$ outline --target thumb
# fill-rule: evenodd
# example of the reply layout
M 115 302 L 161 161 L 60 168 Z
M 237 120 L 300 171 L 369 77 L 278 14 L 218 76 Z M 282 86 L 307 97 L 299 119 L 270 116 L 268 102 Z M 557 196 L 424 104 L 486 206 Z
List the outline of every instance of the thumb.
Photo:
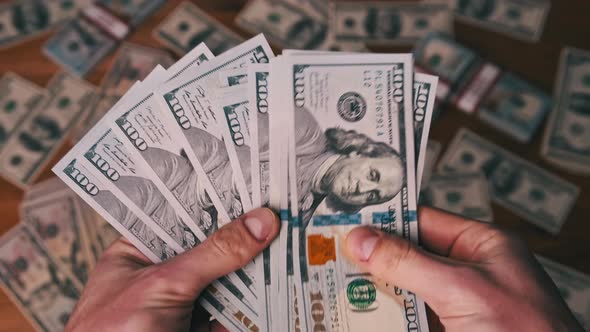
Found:
M 387 283 L 415 293 L 434 307 L 446 301 L 448 292 L 457 282 L 454 265 L 444 258 L 426 253 L 406 240 L 397 236 L 385 233 L 371 227 L 360 227 L 351 231 L 346 238 L 346 250 L 348 257 L 363 270 L 370 273 L 375 277 Z
M 193 299 L 197 297 L 203 289 L 215 280 L 246 265 L 252 261 L 256 255 L 269 245 L 278 233 L 280 223 L 276 215 L 269 209 L 261 208 L 249 212 L 228 224 L 222 227 L 205 241 L 194 248 L 172 259 L 165 262 L 158 267 L 160 273 L 168 278 L 168 284 L 174 284 L 176 290 L 182 290 L 181 294 Z

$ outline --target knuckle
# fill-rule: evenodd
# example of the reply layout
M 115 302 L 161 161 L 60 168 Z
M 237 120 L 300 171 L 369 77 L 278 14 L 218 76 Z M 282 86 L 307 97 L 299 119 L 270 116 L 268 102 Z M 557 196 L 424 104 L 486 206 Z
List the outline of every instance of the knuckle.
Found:
M 252 253 L 248 249 L 248 239 L 241 231 L 233 229 L 232 227 L 225 227 L 227 228 L 222 228 L 213 235 L 210 239 L 210 244 L 219 255 L 229 257 L 239 265 L 238 267 L 247 264 L 247 262 L 251 260 Z
M 121 256 L 122 252 L 125 252 L 126 248 L 128 245 L 120 239 L 119 239 L 115 241 L 108 247 L 105 250 L 101 255 L 99 259 L 99 264 L 104 264 L 112 261 L 112 260 L 117 258 Z
M 493 246 L 512 247 L 521 246 L 521 241 L 515 234 L 510 232 L 506 230 L 501 229 L 496 226 L 492 225 L 486 225 L 485 236 L 488 240 L 487 241 Z
M 485 274 L 482 270 L 475 268 L 470 265 L 465 265 L 461 264 L 461 265 L 452 266 L 451 274 L 450 274 L 456 283 L 454 284 L 465 285 L 465 284 L 472 285 L 478 283 L 485 278 Z
M 379 268 L 383 274 L 391 274 L 399 271 L 401 264 L 411 261 L 415 259 L 417 253 L 408 241 L 388 241 L 382 239 L 380 244 L 377 249 L 379 251 L 381 259 L 380 258 Z
M 170 275 L 168 269 L 156 268 L 152 268 L 144 274 L 141 281 L 136 284 L 145 291 L 145 287 L 149 287 L 152 294 L 165 294 L 177 298 L 185 296 L 192 293 L 194 290 L 192 288 L 193 283 L 181 282 L 170 282 Z M 193 278 L 198 278 L 198 276 L 193 276 Z
M 477 299 L 482 296 L 483 285 L 488 284 L 486 272 L 468 265 L 459 265 L 450 267 L 449 276 L 450 280 L 447 280 L 447 287 L 451 288 L 453 293 L 458 295 L 463 298 Z

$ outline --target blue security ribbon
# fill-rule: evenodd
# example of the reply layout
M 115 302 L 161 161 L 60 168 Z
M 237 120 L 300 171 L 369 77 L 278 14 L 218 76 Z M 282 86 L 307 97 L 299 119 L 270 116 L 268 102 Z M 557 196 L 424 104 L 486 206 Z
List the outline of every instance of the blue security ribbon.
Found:
M 318 215 L 313 217 L 313 226 L 323 226 L 346 225 L 360 225 L 362 222 L 361 214 L 336 214 L 332 215 Z
M 279 212 L 279 216 L 281 221 L 288 221 L 290 217 L 288 216 L 290 215 L 289 210 L 285 209 L 281 209 Z

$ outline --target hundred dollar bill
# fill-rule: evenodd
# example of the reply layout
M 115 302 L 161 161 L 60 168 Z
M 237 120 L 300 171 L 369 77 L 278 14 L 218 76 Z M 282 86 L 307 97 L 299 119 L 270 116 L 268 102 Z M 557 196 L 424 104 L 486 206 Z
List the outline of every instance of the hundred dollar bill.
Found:
M 542 154 L 546 159 L 560 167 L 582 174 L 590 174 L 590 52 L 566 47 L 562 52 L 554 93 L 556 100 L 555 106 L 545 132 L 542 150 Z
M 432 173 L 434 169 L 440 153 L 442 149 L 442 145 L 440 142 L 433 140 L 428 140 L 426 148 L 426 153 L 423 170 L 421 176 L 422 176 L 421 189 L 423 189 L 428 186 L 429 181 Z
M 347 262 L 340 248 L 341 241 L 349 230 L 361 224 L 373 225 L 389 231 L 416 237 L 416 199 L 414 133 L 414 123 L 412 113 L 412 61 L 410 55 L 351 55 L 345 56 L 315 56 L 285 57 L 272 61 L 271 73 L 281 78 L 283 83 L 276 87 L 278 100 L 282 100 L 289 122 L 289 176 L 291 195 L 293 254 L 300 256 L 292 261 L 300 267 L 289 282 L 301 289 L 303 317 L 307 328 L 340 330 L 377 329 L 382 326 L 404 329 L 425 330 L 425 320 L 409 322 L 404 310 L 408 309 L 376 287 L 370 275 L 361 273 Z M 321 309 L 323 315 L 313 314 Z
M 85 20 L 79 17 L 70 21 L 57 31 L 55 35 L 44 44 L 43 49 L 45 55 L 62 67 L 72 73 L 78 76 L 84 76 L 97 64 L 116 47 L 116 40 L 112 38 L 109 34 Z
M 462 128 L 456 135 L 439 164 L 439 171 L 444 172 L 462 173 L 473 172 L 483 172 L 488 179 L 492 200 L 523 218 L 553 234 L 558 234 L 575 202 L 579 193 L 579 188 L 493 144 L 467 129 Z
M 438 78 L 434 76 L 415 72 L 413 86 L 413 109 L 415 144 L 416 170 L 416 191 L 419 195 L 424 167 L 427 156 L 427 148 L 428 140 L 436 99 L 436 94 L 438 82 Z
M 143 80 L 158 64 L 166 68 L 173 63 L 172 58 L 165 52 L 160 50 L 131 43 L 123 43 L 118 52 L 110 69 L 103 79 L 100 87 L 100 91 L 95 100 L 95 104 L 75 133 L 74 137 L 76 141 L 82 138 L 85 133 L 104 116 L 129 89 L 137 80 Z
M 99 177 L 94 176 L 88 167 L 81 164 L 79 160 L 70 158 L 66 155 L 53 169 L 58 176 L 103 217 L 120 233 L 125 237 L 152 262 L 157 263 L 175 256 L 176 252 L 172 249 L 154 232 L 145 224 L 112 192 L 107 188 Z M 233 311 L 227 310 L 219 312 L 224 307 L 212 306 L 206 296 L 211 292 L 208 287 L 203 293 L 199 300 L 209 311 L 213 316 L 221 321 L 227 321 L 227 316 L 246 317 L 250 321 L 254 322 L 255 318 L 238 310 Z M 223 300 L 223 296 L 215 294 L 210 296 L 222 303 L 231 303 L 230 300 Z
M 292 223 L 296 221 L 291 210 L 290 201 L 292 177 L 289 173 L 290 150 L 283 147 L 289 147 L 291 143 L 290 127 L 287 132 L 284 125 L 292 122 L 282 104 L 281 95 L 272 92 L 269 107 L 278 110 L 275 112 L 271 112 L 269 118 L 271 129 L 269 133 L 270 163 L 270 187 L 274 190 L 270 192 L 269 202 L 271 207 L 278 211 L 281 223 L 278 244 L 275 248 L 271 248 L 271 269 L 277 271 L 275 281 L 274 292 L 272 296 L 276 298 L 271 304 L 273 317 L 288 317 L 284 319 L 271 319 L 272 329 L 284 331 L 295 330 L 307 330 L 307 324 L 304 318 L 301 283 L 298 281 L 296 272 L 300 271 L 299 262 L 294 256 L 294 246 L 298 249 L 297 242 L 292 240 L 299 238 L 292 235 L 297 230 Z M 273 86 L 272 91 L 279 86 L 281 79 L 275 65 L 271 61 L 269 73 L 278 73 L 270 75 L 270 86 Z
M 22 1 L 14 1 L 0 5 L 0 38 L 0 48 L 11 46 L 24 41 L 57 26 L 65 21 L 70 19 L 77 15 L 78 11 L 91 3 L 91 0 L 78 0 L 74 1 L 52 0 L 45 1 L 27 0 Z
M 453 29 L 453 18 L 452 11 L 448 4 L 443 2 L 379 2 L 344 1 L 330 3 L 329 15 L 330 19 L 330 27 L 338 40 L 365 42 L 369 44 L 411 44 L 433 31 L 452 33 Z
M 135 167 L 141 167 L 143 177 L 151 182 L 175 212 L 192 230 L 198 241 L 202 241 L 218 229 L 218 220 L 222 225 L 228 222 L 229 218 L 225 212 L 216 209 L 204 188 L 202 181 L 206 175 L 199 175 L 186 158 L 174 139 L 174 134 L 163 124 L 158 102 L 153 92 L 153 88 L 191 68 L 200 65 L 214 57 L 202 43 L 162 75 L 157 75 L 153 86 L 146 85 L 141 92 L 131 97 L 122 106 L 111 109 L 104 120 L 111 128 L 119 143 L 124 146 L 128 158 L 133 160 Z M 234 274 L 229 274 L 230 279 L 251 304 L 256 302 L 253 279 L 245 270 L 239 270 Z
M 40 331 L 49 332 L 56 332 L 63 331 L 71 313 L 80 295 L 80 291 L 69 277 L 62 272 L 35 235 L 23 224 L 19 224 L 0 238 L 0 285 L 34 326 Z
M 7 141 L 29 115 L 38 107 L 47 95 L 47 91 L 33 83 L 15 74 L 9 72 L 3 75 L 0 79 L 0 106 L 2 109 L 0 116 L 0 152 Z
M 261 132 L 253 132 L 251 126 L 251 122 L 252 106 L 250 106 L 247 90 L 239 86 L 235 86 L 225 89 L 225 94 L 218 99 L 216 108 L 218 123 L 223 133 L 225 142 L 230 158 L 230 162 L 235 172 L 240 172 L 245 182 L 249 194 L 248 199 L 251 199 L 254 190 L 259 189 L 252 186 L 252 179 L 253 167 L 259 167 L 258 164 L 254 165 L 252 154 L 257 154 L 257 151 L 252 150 L 254 137 L 265 136 L 268 141 L 268 131 L 263 129 Z M 259 268 L 263 268 L 258 257 L 253 264 L 249 264 L 243 269 L 247 274 L 249 279 L 255 281 L 263 275 L 257 273 L 257 263 Z M 262 299 L 258 298 L 258 301 L 262 308 Z M 260 161 L 260 156 L 256 159 Z M 258 203 L 257 207 L 262 206 Z
M 414 137 L 416 149 L 416 168 L 420 158 L 419 153 L 422 140 L 427 139 L 434 106 L 435 99 L 437 78 L 433 76 L 424 74 L 415 74 L 415 79 L 413 89 L 414 98 L 413 102 L 412 115 L 414 119 L 415 135 Z M 342 56 L 358 54 L 359 53 L 341 52 L 311 51 L 306 50 L 284 50 L 283 54 L 287 56 L 314 55 L 340 55 Z M 417 299 L 415 306 L 420 307 L 423 313 L 425 309 L 423 301 Z M 290 253 L 293 249 L 288 247 L 286 250 L 280 249 L 281 254 L 285 252 Z M 287 224 L 283 228 L 289 230 L 291 226 Z M 294 243 L 289 240 L 290 235 L 287 235 L 287 243 Z M 399 293 L 399 290 L 395 289 L 390 293 Z M 415 296 L 410 293 L 410 300 Z M 417 176 L 421 177 L 421 171 Z M 409 233 L 404 235 L 410 237 Z M 289 256 L 286 261 L 290 261 Z M 287 263 L 288 268 L 291 265 Z
M 556 285 L 561 295 L 568 306 L 582 326 L 586 330 L 590 329 L 590 276 L 579 272 L 573 269 L 540 256 L 536 254 L 536 257 Z
M 283 48 L 316 49 L 340 51 L 362 51 L 366 49 L 362 42 L 340 42 L 336 40 L 326 24 L 326 17 L 315 15 L 289 2 L 296 2 L 294 1 L 251 0 L 236 18 L 236 24 L 242 28 L 252 33 L 262 32 L 274 44 Z
M 417 190 L 419 191 L 426 154 L 428 138 L 436 100 L 436 95 L 438 83 L 438 77 L 422 73 L 414 73 L 413 96 L 413 113 L 414 121 L 416 169 L 417 179 Z M 283 54 L 287 56 L 312 55 L 342 55 L 344 56 L 359 53 L 340 52 L 289 50 L 284 50 Z
M 552 99 L 540 90 L 512 74 L 508 73 L 504 73 L 493 87 L 481 101 L 478 112 L 479 118 L 488 123 L 497 129 L 504 132 L 522 143 L 529 142 L 540 126 L 546 115 L 551 109 L 553 104 Z
M 251 177 L 251 157 L 252 135 L 250 124 L 250 116 L 251 112 L 247 92 L 239 86 L 234 86 L 233 88 L 225 89 L 225 94 L 217 99 L 215 107 L 213 109 L 216 114 L 217 123 L 222 133 L 224 142 L 230 159 L 230 163 L 235 172 L 239 172 L 244 180 L 248 194 L 247 199 L 251 200 L 252 190 L 253 192 Z
M 180 4 L 153 32 L 154 37 L 167 47 L 179 55 L 183 55 L 188 52 L 200 43 L 204 43 L 208 45 L 214 54 L 220 54 L 243 42 L 243 38 L 227 28 L 222 24 L 190 2 L 186 1 Z
M 77 200 L 77 196 L 70 190 L 65 190 L 31 201 L 27 201 L 20 206 L 19 210 L 24 223 L 33 229 L 54 261 L 72 276 L 79 289 L 82 289 L 88 278 L 93 264 L 93 258 L 90 249 L 89 241 L 85 227 L 85 222 Z
M 263 36 L 259 35 L 214 59 L 203 66 L 189 69 L 181 75 L 163 84 L 157 91 L 157 97 L 162 107 L 162 119 L 169 128 L 175 128 L 177 146 L 182 147 L 198 174 L 204 174 L 205 189 L 209 194 L 214 206 L 219 210 L 226 211 L 230 218 L 235 218 L 251 208 L 251 203 L 242 173 L 233 171 L 230 161 L 230 156 L 223 139 L 223 134 L 218 125 L 214 108 L 219 71 L 227 69 L 245 66 L 251 63 L 267 62 L 273 55 L 272 51 Z
M 472 0 L 455 0 L 455 13 L 456 17 L 464 22 L 469 23 L 487 29 L 508 35 L 514 38 L 530 42 L 536 42 L 541 38 L 546 20 L 552 3 L 548 0 L 488 0 L 484 1 Z
M 474 76 L 483 61 L 470 49 L 456 42 L 451 36 L 436 32 L 429 34 L 418 42 L 413 51 L 416 64 L 416 70 L 423 71 L 438 76 L 439 80 L 437 95 L 443 102 L 452 102 L 451 98 L 464 88 L 469 85 L 469 79 Z
M 252 202 L 254 207 L 269 206 L 269 148 L 270 144 L 269 137 L 269 131 L 270 127 L 269 118 L 269 82 L 270 68 L 268 64 L 253 64 L 249 66 L 248 75 L 248 101 L 251 109 L 248 126 L 251 134 L 251 170 Z
M 64 140 L 71 129 L 87 109 L 89 104 L 95 93 L 95 88 L 86 82 L 64 73 L 59 73 L 52 78 L 48 84 L 49 97 L 29 116 L 23 122 L 6 140 L 5 147 L 0 154 L 0 172 L 6 179 L 19 186 L 26 187 L 33 181 L 53 155 Z
M 493 222 L 493 214 L 487 181 L 484 175 L 480 173 L 473 173 L 471 174 L 436 174 L 431 177 L 429 184 L 421 193 L 421 204 L 423 204 L 434 207 L 472 219 L 489 222 Z
M 252 203 L 254 207 L 269 207 L 269 164 L 270 160 L 269 151 L 269 118 L 268 114 L 269 108 L 269 79 L 270 69 L 268 64 L 253 64 L 248 67 L 247 79 L 248 91 L 248 103 L 251 109 L 248 126 L 251 138 L 250 151 L 250 184 L 252 192 Z M 256 278 L 260 308 L 259 315 L 267 320 L 261 322 L 263 329 L 272 330 L 272 308 L 273 302 L 271 288 L 277 271 L 273 271 L 271 267 L 271 247 L 264 250 L 256 259 Z
M 250 114 L 251 114 L 246 86 L 247 80 L 247 71 L 239 68 L 236 73 L 226 77 L 222 75 L 219 76 L 225 80 L 231 77 L 236 77 L 241 76 L 243 71 L 246 75 L 239 81 L 231 80 L 235 85 L 218 90 L 214 111 L 218 120 L 218 124 L 223 136 L 223 140 L 226 145 L 231 166 L 234 172 L 239 173 L 239 177 L 244 180 L 246 188 L 248 194 L 247 199 L 251 201 L 253 188 L 252 185 L 252 153 L 251 149 L 252 143 L 252 132 L 250 126 Z M 244 283 L 253 289 L 252 293 L 257 297 L 257 302 L 260 308 L 262 308 L 262 299 L 258 298 L 258 292 L 253 290 L 257 279 L 257 266 L 259 259 L 255 258 L 253 262 L 247 265 L 243 268 L 238 273 Z

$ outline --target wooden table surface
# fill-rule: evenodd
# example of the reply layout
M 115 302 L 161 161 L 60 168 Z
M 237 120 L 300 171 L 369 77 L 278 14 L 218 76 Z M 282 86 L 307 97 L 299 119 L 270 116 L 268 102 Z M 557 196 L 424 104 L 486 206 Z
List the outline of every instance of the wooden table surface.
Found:
M 582 189 L 574 209 L 559 235 L 552 236 L 499 206 L 494 205 L 494 215 L 496 223 L 520 235 L 535 252 L 590 274 L 590 198 L 590 177 L 575 176 L 550 165 L 540 157 L 540 146 L 542 130 L 536 134 L 532 144 L 520 144 L 471 116 L 449 108 L 433 125 L 431 137 L 447 144 L 460 127 L 468 127 L 519 155 L 577 185 Z M 542 39 L 539 43 L 533 44 L 518 41 L 502 35 L 456 23 L 456 35 L 458 40 L 479 51 L 481 55 L 530 81 L 548 93 L 552 93 L 559 55 L 562 48 L 567 45 L 590 50 L 590 2 L 584 0 L 554 1 Z M 0 51 L 0 73 L 12 71 L 44 87 L 52 75 L 60 68 L 42 54 L 41 47 L 51 33 L 11 48 Z M 0 179 L 0 235 L 19 221 L 18 206 L 23 194 L 21 190 Z M 226 24 L 245 37 L 251 36 L 233 25 L 234 18 L 246 0 L 212 0 L 193 1 L 207 12 Z M 33 331 L 31 325 L 4 294 L 0 291 L 0 332 L 17 331 Z M 181 1 L 168 0 L 160 10 L 147 20 L 127 39 L 132 42 L 155 47 L 162 47 L 151 35 L 153 28 Z M 100 64 L 86 79 L 97 85 L 111 64 L 112 56 Z M 52 176 L 49 165 L 39 180 Z M 396 49 L 381 48 L 375 51 L 400 51 Z M 63 146 L 58 156 L 63 155 L 69 147 Z

